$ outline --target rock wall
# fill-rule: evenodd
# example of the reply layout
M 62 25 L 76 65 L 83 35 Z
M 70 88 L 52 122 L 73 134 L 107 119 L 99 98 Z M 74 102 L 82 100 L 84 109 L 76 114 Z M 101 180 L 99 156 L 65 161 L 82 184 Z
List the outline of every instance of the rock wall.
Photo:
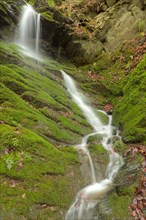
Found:
M 20 13 L 22 4 L 24 4 L 24 1 L 22 0 L 18 1 L 18 0 L 15 1 L 11 0 L 12 1 L 4 0 L 6 1 L 1 1 L 0 4 L 0 37 L 1 38 L 5 40 L 10 39 L 14 34 L 15 28 L 18 22 L 18 20 Z
M 60 49 L 59 53 L 65 54 L 74 62 L 78 65 L 86 64 L 92 62 L 100 55 L 105 52 L 109 53 L 118 50 L 122 45 L 124 41 L 132 38 L 140 33 L 146 31 L 146 6 L 145 1 L 127 1 L 94 1 L 94 0 L 89 3 L 88 1 L 84 1 L 80 4 L 72 5 L 71 14 L 69 15 L 66 8 L 62 5 L 54 10 L 53 11 L 49 9 L 42 14 L 43 18 L 42 20 L 43 30 L 42 36 L 45 41 L 49 41 L 55 47 Z
M 121 0 L 117 1 L 113 0 L 109 1 L 94 1 L 96 0 L 88 1 L 74 1 L 70 6 L 67 0 L 58 2 L 51 1 L 53 5 L 45 1 L 37 1 L 29 1 L 27 2 L 33 4 L 37 11 L 41 13 L 42 31 L 42 49 L 46 50 L 48 54 L 50 54 L 56 57 L 66 56 L 78 65 L 82 65 L 94 62 L 102 53 L 109 53 L 118 50 L 122 45 L 124 41 L 132 38 L 140 33 L 146 31 L 146 4 L 145 0 Z M 7 1 L 7 0 L 0 3 L 1 19 L 1 26 L 0 37 L 3 38 L 9 39 L 14 32 L 15 27 L 18 23 L 20 12 L 20 6 L 25 3 L 22 1 Z

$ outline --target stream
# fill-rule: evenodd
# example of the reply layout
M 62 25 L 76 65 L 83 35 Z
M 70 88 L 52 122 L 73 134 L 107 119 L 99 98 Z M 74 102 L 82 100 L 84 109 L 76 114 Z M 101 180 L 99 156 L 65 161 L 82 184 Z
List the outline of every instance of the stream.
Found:
M 73 79 L 62 70 L 61 71 L 67 90 L 75 103 L 76 103 L 83 113 L 86 119 L 90 125 L 93 129 L 93 133 L 89 134 L 82 138 L 82 142 L 75 146 L 74 147 L 78 150 L 82 150 L 89 160 L 90 167 L 91 173 L 91 184 L 86 186 L 78 192 L 76 196 L 74 201 L 67 212 L 64 220 L 83 220 L 87 219 L 89 220 L 98 219 L 98 215 L 94 216 L 94 211 L 97 204 L 101 198 L 104 198 L 107 193 L 112 189 L 113 185 L 113 181 L 116 175 L 123 164 L 123 160 L 121 156 L 113 150 L 112 146 L 113 144 L 113 140 L 116 139 L 122 141 L 118 131 L 112 124 L 112 116 L 107 114 L 103 111 L 99 110 L 94 110 L 90 105 L 86 98 L 78 89 Z M 40 47 L 39 43 L 40 35 L 40 14 L 36 13 L 30 5 L 25 5 L 23 7 L 18 29 L 18 35 L 17 42 L 21 47 L 23 53 L 36 59 L 40 61 L 40 52 L 39 54 Z M 88 141 L 91 136 L 95 136 L 100 134 L 101 140 L 101 144 L 103 148 L 107 150 L 109 154 L 109 162 L 106 169 L 105 178 L 100 180 L 98 183 L 97 178 L 97 174 L 96 174 L 92 158 L 88 149 Z M 103 114 L 105 114 L 108 119 L 108 122 L 105 126 L 96 113 L 98 111 L 99 111 Z
M 116 175 L 121 167 L 124 163 L 122 157 L 117 153 L 113 150 L 112 146 L 114 138 L 121 140 L 118 130 L 112 126 L 112 115 L 107 115 L 104 111 L 100 111 L 108 117 L 108 124 L 104 125 L 95 112 L 95 110 L 86 102 L 87 98 L 83 96 L 83 95 L 77 88 L 75 83 L 72 78 L 68 75 L 62 70 L 61 70 L 67 89 L 71 96 L 73 100 L 78 106 L 82 111 L 89 124 L 94 128 L 94 132 L 85 136 L 80 144 L 75 146 L 75 148 L 80 149 L 87 155 L 89 160 L 91 171 L 91 184 L 80 190 L 77 194 L 75 200 L 69 209 L 66 215 L 65 220 L 73 220 L 98 219 L 97 215 L 94 219 L 94 210 L 96 205 L 99 200 L 105 196 L 107 192 L 111 190 L 113 186 L 113 181 Z M 109 155 L 109 163 L 108 163 L 105 175 L 105 179 L 100 180 L 100 182 L 97 182 L 96 177 L 94 165 L 88 149 L 88 138 L 95 135 L 99 135 L 102 137 L 101 142 L 102 146 L 108 151 Z

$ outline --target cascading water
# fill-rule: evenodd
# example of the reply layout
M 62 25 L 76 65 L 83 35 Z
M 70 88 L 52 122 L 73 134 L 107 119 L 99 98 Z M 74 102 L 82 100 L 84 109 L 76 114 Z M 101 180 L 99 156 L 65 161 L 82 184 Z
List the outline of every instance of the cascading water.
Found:
M 18 37 L 17 42 L 21 47 L 22 48 L 24 53 L 29 56 L 39 60 L 40 58 L 39 50 L 40 46 L 39 44 L 40 36 L 40 14 L 36 13 L 31 5 L 27 4 L 28 5 L 24 5 L 22 9 L 22 12 L 19 24 L 18 33 Z
M 71 206 L 68 211 L 66 215 L 66 220 L 82 220 L 89 219 L 87 220 L 99 219 L 94 217 L 94 209 L 97 203 L 97 200 L 104 197 L 108 191 L 110 191 L 112 187 L 114 178 L 123 164 L 123 160 L 121 156 L 113 150 L 112 146 L 114 137 L 120 140 L 122 139 L 117 132 L 114 136 L 113 133 L 113 129 L 116 129 L 112 125 L 112 116 L 108 116 L 104 111 L 100 111 L 108 117 L 109 121 L 107 125 L 104 125 L 98 117 L 93 109 L 86 103 L 85 98 L 78 90 L 72 78 L 65 73 L 65 72 L 61 70 L 67 89 L 74 101 L 79 107 L 83 112 L 87 120 L 94 130 L 94 132 L 83 137 L 82 143 L 76 146 L 77 149 L 82 149 L 89 159 L 91 170 L 92 177 L 91 184 L 84 188 L 80 190 L 77 194 L 75 201 Z M 109 152 L 109 162 L 107 166 L 106 175 L 105 173 L 106 178 L 97 183 L 96 178 L 93 162 L 87 147 L 87 142 L 89 137 L 100 134 L 102 138 L 101 141 L 102 146 Z

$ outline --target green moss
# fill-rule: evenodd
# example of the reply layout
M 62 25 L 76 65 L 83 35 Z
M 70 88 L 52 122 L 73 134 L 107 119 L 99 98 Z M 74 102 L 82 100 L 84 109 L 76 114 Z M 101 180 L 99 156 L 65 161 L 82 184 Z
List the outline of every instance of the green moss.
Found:
M 54 22 L 53 15 L 54 14 L 49 12 L 51 11 L 47 12 L 44 12 L 40 15 L 43 15 L 41 16 L 48 20 Z
M 71 147 L 64 147 L 66 148 L 62 148 L 61 151 L 65 153 L 64 154 L 66 158 L 66 159 L 70 164 L 70 160 L 72 164 L 74 164 L 78 163 L 77 150 L 76 152 L 75 148 Z
M 48 59 L 41 64 L 39 64 L 32 59 L 28 59 L 23 55 L 21 55 L 17 46 L 11 44 L 1 43 L 0 52 L 2 56 L 1 63 L 1 87 L 0 98 L 1 110 L 0 108 L 1 126 L 0 132 L 1 140 L 1 175 L 3 195 L 2 204 L 2 215 L 6 219 L 11 217 L 11 219 L 42 219 L 53 218 L 60 219 L 60 211 L 64 214 L 64 210 L 68 208 L 76 191 L 76 181 L 79 173 L 77 152 L 72 147 L 66 147 L 62 148 L 66 143 L 73 144 L 78 143 L 83 136 L 92 130 L 84 118 L 80 110 L 71 100 L 63 85 L 61 76 L 60 69 L 66 69 L 72 73 L 76 72 L 71 65 L 67 66 Z M 70 181 L 72 173 L 74 173 L 73 181 Z M 45 203 L 47 208 L 42 207 Z M 53 212 L 52 207 L 56 209 Z
M 112 216 L 114 216 L 114 218 L 118 219 L 122 219 L 126 220 L 131 219 L 131 218 L 128 207 L 129 207 L 131 200 L 131 199 L 128 195 L 122 196 L 118 196 L 117 194 L 113 193 L 109 196 L 109 205 L 112 210 Z
M 0 65 L 1 71 L 1 82 L 2 82 L 9 88 L 18 94 L 21 94 L 27 90 L 31 89 L 27 86 L 27 81 L 16 72 L 6 66 L 2 65 Z
M 7 125 L 1 125 L 0 133 L 1 137 L 1 167 L 2 197 L 3 199 L 1 201 L 3 205 L 2 214 L 3 215 L 8 217 L 9 213 L 13 212 L 13 215 L 18 217 L 25 216 L 25 218 L 28 218 L 30 211 L 29 207 L 34 206 L 34 204 L 40 204 L 40 212 L 41 210 L 41 204 L 46 204 L 51 207 L 52 206 L 65 208 L 71 201 L 72 193 L 70 193 L 70 183 L 65 175 L 69 172 L 69 168 L 70 166 L 78 163 L 77 153 L 74 149 L 70 147 L 59 150 L 51 144 L 46 141 L 41 137 L 29 130 L 22 127 L 14 127 Z M 10 157 L 12 154 L 14 163 L 10 169 L 7 168 L 6 158 Z M 38 207 L 34 207 L 34 211 L 36 211 Z M 69 196 L 64 197 L 65 193 Z M 26 154 L 22 154 L 23 151 Z M 18 159 L 18 155 L 20 156 Z M 48 214 L 44 214 L 45 216 Z
M 28 4 L 32 5 L 32 6 L 35 4 L 35 0 L 28 0 L 28 2 L 27 0 Z
M 23 60 L 23 56 L 19 53 L 18 54 L 19 47 L 17 45 L 11 44 L 7 44 L 3 42 L 0 42 L 0 63 L 4 64 L 5 63 L 16 63 L 20 62 L 20 64 Z
M 113 139 L 113 147 L 115 150 L 116 151 L 122 155 L 123 155 L 127 148 L 127 145 L 122 142 L 123 141 L 116 140 L 114 141 Z
M 48 5 L 51 7 L 54 7 L 55 3 L 54 0 L 46 0 L 48 1 Z
M 140 63 L 131 74 L 129 79 L 123 89 L 123 96 L 120 100 L 116 107 L 116 111 L 114 113 L 114 120 L 115 124 L 119 126 L 122 130 L 122 133 L 125 138 L 126 141 L 133 141 L 142 142 L 146 141 L 146 119 L 145 121 L 146 111 L 145 85 L 146 83 L 146 58 L 144 55 L 144 57 Z
M 145 88 L 145 63 L 144 59 L 130 75 L 129 81 L 124 78 L 123 68 L 117 75 L 115 71 L 120 67 L 118 61 L 114 63 L 110 57 L 100 59 L 90 68 L 99 76 L 103 75 L 103 79 L 94 82 L 85 78 L 85 73 L 89 70 L 86 66 L 81 69 L 76 69 L 73 65 L 66 63 L 59 64 L 58 62 L 48 59 L 39 64 L 34 60 L 26 57 L 20 53 L 16 45 L 1 43 L 0 47 L 2 78 L 0 98 L 1 108 L 1 128 L 0 132 L 1 140 L 1 169 L 2 191 L 2 215 L 4 219 L 49 219 L 61 219 L 60 215 L 64 216 L 64 212 L 69 206 L 75 194 L 77 181 L 79 181 L 79 166 L 77 152 L 73 147 L 68 147 L 68 145 L 78 143 L 82 136 L 92 131 L 79 108 L 72 101 L 65 89 L 60 71 L 58 70 L 63 69 L 76 79 L 86 93 L 92 94 L 96 100 L 95 105 L 101 106 L 109 100 L 113 100 L 117 109 L 114 114 L 115 124 L 123 126 L 123 133 L 128 140 L 141 141 L 145 140 L 145 105 L 145 100 L 144 96 Z M 118 194 L 112 193 L 109 198 L 109 204 L 113 211 L 112 217 L 119 219 L 128 219 L 128 208 L 134 189 L 134 185 L 126 187 L 124 186 L 119 186 Z M 106 150 L 98 144 L 100 137 L 93 139 L 89 139 L 92 156 L 102 160 L 108 161 L 108 154 Z M 113 147 L 121 153 L 125 150 L 126 146 L 116 142 Z M 108 124 L 108 119 L 104 114 L 97 112 L 104 124 Z M 137 157 L 135 163 L 141 162 L 141 158 Z M 120 73 L 123 78 L 119 80 Z M 115 74 L 114 78 L 110 71 Z M 118 98 L 124 94 L 124 97 Z
M 121 196 L 129 196 L 131 198 L 134 196 L 135 188 L 134 184 L 130 185 L 129 187 L 125 186 L 120 186 L 117 191 L 118 195 Z
M 91 153 L 95 154 L 98 158 L 99 154 L 101 156 L 103 154 L 107 154 L 107 152 L 103 147 L 102 145 L 96 144 L 92 144 L 90 148 Z
M 60 140 L 65 141 L 74 140 L 79 138 L 77 134 L 85 135 L 85 129 L 82 133 L 80 126 L 82 126 L 81 123 L 85 123 L 87 125 L 84 120 L 80 118 L 81 113 L 79 109 L 73 103 L 71 106 L 65 91 L 62 86 L 55 81 L 51 79 L 44 75 L 38 74 L 38 73 L 27 68 L 24 68 L 14 65 L 7 64 L 7 66 L 1 66 L 2 72 L 2 81 L 6 86 L 2 85 L 1 102 L 3 108 L 1 109 L 2 113 L 2 119 L 6 122 L 12 125 L 20 123 L 28 128 L 32 128 L 41 134 L 45 135 L 48 138 L 55 138 L 55 140 Z M 56 111 L 69 112 L 74 111 L 76 115 L 79 114 L 79 116 L 75 116 L 71 113 L 73 121 L 71 120 L 59 115 L 57 112 L 56 119 L 52 117 L 51 113 L 50 108 Z M 68 133 L 65 129 L 69 129 Z M 48 111 L 43 108 L 48 108 Z M 74 121 L 74 120 L 79 121 L 79 123 Z M 40 125 L 36 127 L 37 123 Z M 41 114 L 45 112 L 45 115 Z M 23 115 L 22 111 L 23 109 Z M 63 130 L 60 129 L 63 128 Z
M 108 70 L 106 69 L 110 68 L 113 63 L 113 62 L 110 55 L 108 54 L 104 54 L 102 55 L 101 55 L 99 59 L 97 60 L 99 61 L 94 62 L 92 65 L 92 70 L 96 72 L 99 71 L 99 72 L 103 70 Z

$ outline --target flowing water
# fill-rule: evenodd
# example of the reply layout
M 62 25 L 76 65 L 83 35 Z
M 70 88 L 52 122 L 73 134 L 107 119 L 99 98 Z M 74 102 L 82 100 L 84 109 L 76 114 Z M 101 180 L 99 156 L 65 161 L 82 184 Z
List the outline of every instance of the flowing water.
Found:
M 29 56 L 39 60 L 40 58 L 39 50 L 40 46 L 39 44 L 40 40 L 40 14 L 36 13 L 31 5 L 27 4 L 22 7 L 22 13 L 20 19 L 18 31 L 18 38 L 16 43 L 20 45 L 24 53 Z
M 93 133 L 86 135 L 82 140 L 81 144 L 74 146 L 78 149 L 81 149 L 87 155 L 89 159 L 91 170 L 91 184 L 80 190 L 77 194 L 74 202 L 71 206 L 66 214 L 66 220 L 83 220 L 87 219 L 89 220 L 98 219 L 97 214 L 94 218 L 94 212 L 97 201 L 105 196 L 107 192 L 111 190 L 113 183 L 114 178 L 123 164 L 123 160 L 121 156 L 113 150 L 112 146 L 113 144 L 113 139 L 117 139 L 121 140 L 121 138 L 116 130 L 112 125 L 112 116 L 107 115 L 104 111 L 100 111 L 108 117 L 108 124 L 104 125 L 97 115 L 95 110 L 87 103 L 86 99 L 78 90 L 73 79 L 69 76 L 63 71 L 61 70 L 67 89 L 71 96 L 73 100 L 79 107 L 82 111 L 87 120 L 94 130 Z M 95 135 L 101 135 L 101 143 L 104 148 L 108 151 L 109 155 L 109 162 L 107 166 L 106 175 L 105 173 L 106 178 L 97 183 L 93 162 L 88 149 L 88 138 Z M 113 136 L 113 131 L 116 132 Z
M 116 130 L 112 125 L 112 116 L 108 116 L 105 112 L 100 111 L 108 117 L 108 124 L 106 125 L 101 121 L 97 115 L 95 110 L 87 103 L 86 99 L 78 90 L 72 78 L 63 71 L 61 71 L 68 91 L 70 94 L 74 102 L 77 104 L 84 114 L 85 117 L 93 129 L 93 133 L 89 134 L 82 138 L 82 142 L 78 145 L 74 146 L 78 149 L 81 149 L 87 156 L 89 160 L 91 171 L 91 184 L 80 190 L 77 194 L 74 202 L 71 206 L 66 214 L 66 220 L 89 220 L 98 219 L 98 216 L 94 217 L 94 213 L 95 207 L 98 201 L 105 196 L 107 192 L 111 190 L 113 183 L 114 178 L 118 172 L 123 163 L 122 157 L 113 150 L 112 145 L 115 138 L 121 140 L 117 130 L 115 135 L 113 135 L 113 131 L 116 131 Z M 36 13 L 32 7 L 33 6 L 27 5 L 23 6 L 22 14 L 20 19 L 18 33 L 19 37 L 16 43 L 21 46 L 23 53 L 36 59 L 40 60 L 39 48 L 40 48 L 39 42 L 40 40 L 40 14 Z M 88 139 L 92 136 L 96 135 L 100 135 L 101 139 L 101 143 L 104 148 L 108 151 L 109 155 L 109 161 L 105 175 L 105 179 L 101 180 L 97 183 L 96 175 L 93 162 L 88 149 Z

